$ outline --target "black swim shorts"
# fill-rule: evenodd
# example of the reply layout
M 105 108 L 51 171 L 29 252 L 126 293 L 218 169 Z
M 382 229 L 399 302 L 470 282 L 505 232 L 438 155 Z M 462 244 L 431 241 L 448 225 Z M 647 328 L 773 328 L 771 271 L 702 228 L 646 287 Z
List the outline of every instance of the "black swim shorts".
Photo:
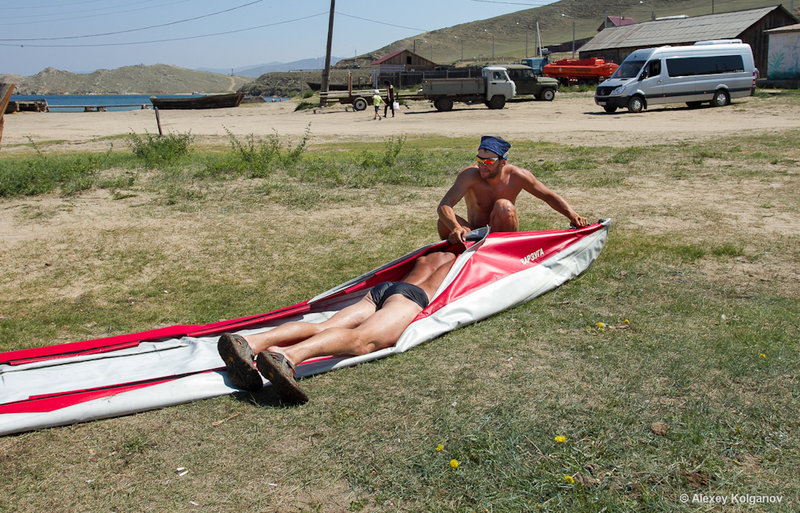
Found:
M 427 294 L 419 287 L 415 285 L 403 282 L 391 282 L 387 281 L 374 286 L 370 292 L 371 297 L 376 306 L 376 310 L 380 310 L 387 298 L 395 294 L 399 294 L 415 302 L 423 309 L 428 306 L 429 302 Z

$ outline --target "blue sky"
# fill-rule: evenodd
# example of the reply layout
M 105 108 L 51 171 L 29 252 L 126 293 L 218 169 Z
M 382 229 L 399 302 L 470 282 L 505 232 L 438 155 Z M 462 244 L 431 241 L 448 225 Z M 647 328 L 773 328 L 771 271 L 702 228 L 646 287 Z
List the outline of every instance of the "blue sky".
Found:
M 0 4 L 0 72 L 32 76 L 47 67 L 82 73 L 137 64 L 171 64 L 188 68 L 236 69 L 269 62 L 284 62 L 324 56 L 330 0 L 286 1 L 261 0 L 59 0 L 3 0 Z M 423 32 L 548 4 L 556 0 L 385 0 L 381 1 L 337 0 L 332 54 L 339 57 L 350 57 Z

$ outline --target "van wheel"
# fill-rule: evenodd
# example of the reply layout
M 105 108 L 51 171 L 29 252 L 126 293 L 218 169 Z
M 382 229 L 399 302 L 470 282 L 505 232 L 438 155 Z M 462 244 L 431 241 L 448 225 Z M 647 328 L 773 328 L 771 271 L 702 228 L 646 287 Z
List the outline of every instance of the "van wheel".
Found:
M 550 88 L 545 88 L 540 94 L 539 99 L 546 101 L 551 101 L 553 100 L 555 95 L 555 91 L 554 90 Z
M 365 98 L 358 97 L 360 98 L 356 98 L 353 102 L 353 107 L 355 111 L 362 111 L 366 109 L 367 107 L 367 102 Z
M 501 109 L 504 107 L 506 100 L 504 96 L 500 95 L 494 95 L 491 99 L 486 102 L 487 107 L 490 109 Z
M 711 105 L 715 107 L 720 107 L 728 105 L 730 102 L 730 98 L 727 92 L 723 90 L 719 90 L 715 92 L 711 102 Z
M 434 102 L 435 108 L 439 111 L 448 111 L 452 110 L 453 102 L 451 98 L 444 96 L 436 98 Z
M 616 112 L 617 108 L 616 106 L 605 106 L 603 107 L 606 113 L 612 113 Z
M 641 112 L 644 108 L 644 101 L 642 97 L 637 95 L 630 98 L 627 108 L 628 108 L 629 112 L 636 113 Z

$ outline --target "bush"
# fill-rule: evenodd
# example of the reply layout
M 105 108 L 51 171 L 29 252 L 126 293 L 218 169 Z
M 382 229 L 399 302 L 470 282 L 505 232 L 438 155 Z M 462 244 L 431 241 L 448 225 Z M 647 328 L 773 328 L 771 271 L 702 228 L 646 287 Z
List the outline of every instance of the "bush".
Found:
M 13 159 L 5 161 L 0 172 L 0 197 L 28 196 L 52 193 L 59 187 L 62 194 L 69 195 L 91 188 L 96 184 L 98 170 L 110 167 L 115 159 L 112 153 L 72 155 L 48 157 L 37 150 L 37 156 L 29 158 Z
M 133 153 L 144 162 L 147 167 L 152 168 L 175 163 L 188 154 L 190 145 L 194 138 L 191 133 L 181 134 L 176 134 L 172 133 L 165 135 L 158 135 L 147 133 L 143 136 L 133 133 L 128 136 L 128 143 Z
M 311 135 L 309 123 L 302 138 L 295 148 L 290 148 L 284 153 L 277 131 L 263 139 L 257 138 L 252 134 L 248 135 L 243 141 L 238 138 L 226 128 L 231 146 L 231 152 L 210 162 L 202 174 L 208 176 L 237 175 L 245 173 L 251 178 L 265 178 L 271 175 L 272 169 L 275 165 L 293 166 L 301 159 Z

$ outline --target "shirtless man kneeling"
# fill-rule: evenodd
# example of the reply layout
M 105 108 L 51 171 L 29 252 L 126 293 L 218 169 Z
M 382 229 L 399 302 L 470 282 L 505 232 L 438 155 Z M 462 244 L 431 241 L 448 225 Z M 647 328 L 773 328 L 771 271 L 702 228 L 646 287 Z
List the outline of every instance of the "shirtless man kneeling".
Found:
M 232 385 L 250 391 L 258 390 L 264 385 L 259 373 L 272 383 L 282 401 L 289 403 L 304 403 L 309 399 L 295 381 L 295 366 L 310 358 L 340 354 L 355 355 L 367 354 L 393 345 L 417 315 L 427 306 L 455 260 L 455 254 L 447 252 L 433 252 L 417 259 L 413 268 L 401 281 L 380 283 L 372 288 L 362 299 L 338 312 L 329 319 L 321 323 L 289 322 L 268 331 L 244 337 L 236 334 L 224 333 L 218 341 L 218 350 L 225 363 Z
M 459 174 L 454 184 L 447 192 L 438 206 L 438 232 L 440 237 L 454 244 L 464 242 L 466 234 L 472 230 L 489 225 L 492 232 L 515 232 L 519 230 L 519 222 L 515 202 L 519 193 L 524 190 L 547 203 L 552 208 L 569 219 L 570 223 L 578 228 L 588 225 L 586 218 L 579 216 L 562 197 L 552 191 L 534 177 L 528 170 L 508 163 L 508 156 L 511 144 L 501 138 L 493 136 L 482 136 L 476 158 L 477 163 L 463 169 Z M 454 208 L 464 197 L 467 210 L 467 220 L 455 214 Z

